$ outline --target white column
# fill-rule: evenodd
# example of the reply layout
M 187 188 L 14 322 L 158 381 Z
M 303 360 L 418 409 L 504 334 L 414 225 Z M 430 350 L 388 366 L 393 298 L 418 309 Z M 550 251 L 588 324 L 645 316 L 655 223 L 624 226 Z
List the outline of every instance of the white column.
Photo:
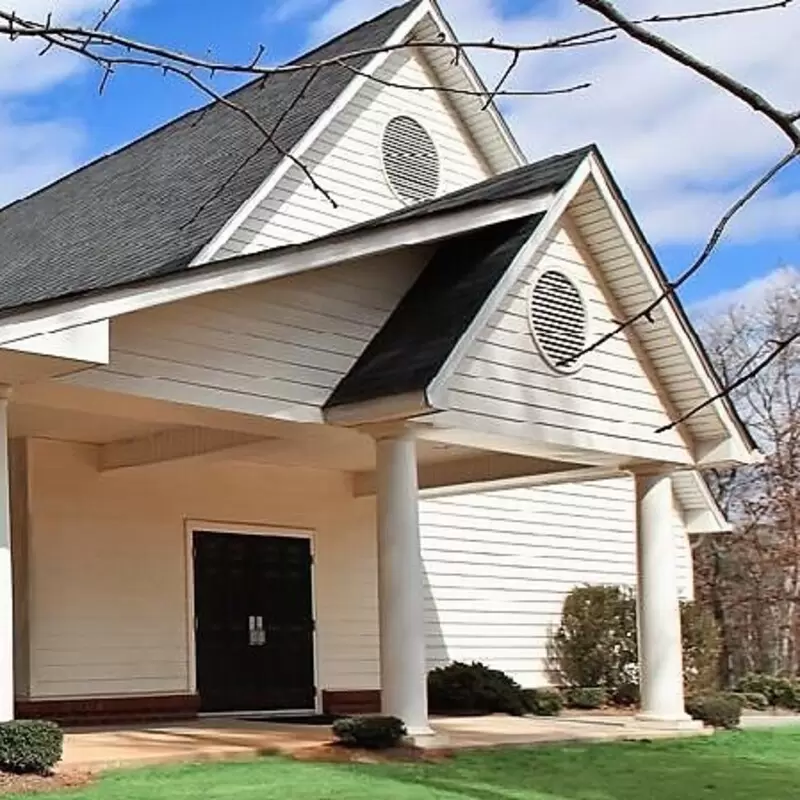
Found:
M 668 475 L 636 475 L 637 513 L 637 555 L 638 577 L 637 604 L 641 699 L 641 719 L 664 723 L 689 721 L 684 706 L 682 648 L 673 520 L 672 482 Z
M 8 434 L 7 415 L 8 399 L 6 390 L 0 389 L 0 722 L 14 719 L 14 681 L 13 666 L 14 660 L 13 597 L 9 485 Z
M 432 733 L 428 725 L 423 590 L 424 584 L 420 541 L 416 449 L 414 439 L 406 433 L 391 437 L 378 439 L 376 443 L 377 478 L 377 507 L 381 686 L 383 713 L 402 718 L 410 735 L 424 735 Z

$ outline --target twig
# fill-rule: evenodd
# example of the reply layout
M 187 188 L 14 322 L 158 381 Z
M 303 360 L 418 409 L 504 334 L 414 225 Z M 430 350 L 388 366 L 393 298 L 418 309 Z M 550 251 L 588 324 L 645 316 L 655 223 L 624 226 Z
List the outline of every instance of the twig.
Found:
M 483 50 L 506 52 L 513 55 L 590 46 L 610 41 L 621 26 L 616 24 L 532 43 L 506 43 L 492 39 L 463 42 L 451 42 L 440 40 L 412 40 L 395 44 L 360 49 L 319 61 L 298 61 L 275 67 L 262 67 L 252 61 L 244 63 L 222 62 L 190 55 L 102 30 L 87 29 L 79 26 L 46 26 L 33 20 L 21 18 L 13 12 L 0 10 L 0 21 L 5 21 L 5 25 L 0 24 L 0 34 L 15 38 L 41 38 L 48 33 L 55 46 L 63 46 L 67 43 L 95 46 L 113 47 L 128 53 L 137 52 L 191 68 L 204 70 L 213 73 L 246 74 L 263 76 L 311 70 L 336 64 L 343 60 L 356 60 L 390 52 L 420 49 L 454 49 L 457 55 L 462 51 Z M 794 0 L 749 5 L 723 10 L 705 11 L 674 15 L 654 15 L 625 23 L 630 25 L 676 23 L 754 13 L 785 7 Z
M 512 58 L 497 83 L 495 87 L 486 98 L 483 108 L 485 110 L 491 106 L 495 99 L 502 90 L 505 83 L 510 77 L 519 62 L 521 52 L 517 51 L 513 53 Z
M 61 43 L 62 47 L 85 56 L 95 62 L 106 71 L 100 88 L 102 92 L 109 75 L 115 66 L 121 65 L 158 67 L 164 75 L 173 74 L 183 78 L 220 104 L 240 114 L 252 124 L 276 150 L 281 155 L 297 166 L 309 180 L 313 188 L 322 194 L 334 208 L 338 208 L 338 204 L 330 193 L 316 179 L 309 168 L 293 154 L 278 144 L 269 130 L 250 110 L 227 97 L 198 78 L 191 70 L 167 63 L 156 64 L 148 60 L 134 57 L 127 58 L 99 55 L 89 50 L 83 51 L 78 43 Z M 44 34 L 43 38 L 48 39 L 50 34 Z M 0 12 L 1 17 L 6 12 Z
M 289 114 L 304 97 L 308 88 L 318 73 L 314 72 L 310 74 L 298 93 L 283 111 L 269 132 L 269 138 L 262 142 L 247 156 L 241 162 L 217 188 L 195 211 L 187 221 L 180 226 L 181 231 L 196 221 L 203 212 L 221 193 L 240 172 L 255 158 L 261 153 L 268 143 L 274 139 L 280 127 Z
M 208 94 L 212 99 L 242 115 L 254 125 L 264 136 L 266 141 L 270 143 L 281 156 L 286 158 L 299 168 L 310 182 L 311 186 L 325 197 L 334 209 L 338 208 L 338 204 L 331 194 L 317 180 L 309 168 L 304 163 L 288 150 L 279 145 L 272 134 L 256 116 L 246 107 L 236 103 L 203 82 L 190 72 L 172 68 L 170 71 L 181 75 L 202 91 Z
M 103 11 L 98 21 L 93 30 L 98 31 L 102 28 L 121 3 L 121 0 L 114 0 L 107 9 Z
M 773 351 L 752 368 L 743 374 L 736 380 L 724 387 L 718 392 L 695 407 L 681 417 L 658 429 L 655 433 L 664 433 L 684 422 L 697 413 L 715 402 L 724 398 L 749 381 L 765 369 L 782 353 L 786 350 L 796 341 L 800 340 L 800 330 L 781 341 L 775 342 Z
M 339 65 L 353 74 L 383 86 L 408 91 L 433 92 L 461 96 L 476 97 L 480 99 L 502 97 L 539 97 L 569 94 L 589 88 L 593 84 L 586 82 L 552 89 L 532 90 L 504 90 L 492 92 L 434 85 L 417 85 L 399 82 L 392 79 L 386 79 L 355 67 L 342 60 Z
M 641 23 L 629 20 L 607 0 L 576 0 L 579 4 L 596 12 L 611 22 L 617 29 L 621 30 L 631 37 L 695 72 L 745 103 L 758 113 L 763 115 L 779 127 L 790 140 L 795 148 L 800 147 L 800 131 L 795 126 L 791 113 L 780 110 L 759 93 L 719 70 L 707 64 L 663 38 L 642 27 Z M 783 0 L 773 4 L 769 7 L 784 7 L 790 4 L 793 0 Z M 728 17 L 734 13 L 746 13 L 751 9 L 741 8 L 727 13 Z M 722 16 L 724 12 L 706 12 L 706 15 Z M 765 6 L 753 7 L 763 11 Z
M 784 156 L 772 166 L 741 196 L 730 206 L 720 219 L 700 254 L 695 260 L 675 281 L 668 283 L 664 289 L 658 296 L 639 311 L 616 325 L 613 329 L 597 339 L 567 361 L 560 362 L 559 366 L 566 365 L 597 349 L 632 325 L 643 319 L 651 320 L 653 312 L 666 300 L 674 295 L 706 262 L 713 252 L 735 215 L 781 171 L 800 155 L 800 148 L 796 148 Z

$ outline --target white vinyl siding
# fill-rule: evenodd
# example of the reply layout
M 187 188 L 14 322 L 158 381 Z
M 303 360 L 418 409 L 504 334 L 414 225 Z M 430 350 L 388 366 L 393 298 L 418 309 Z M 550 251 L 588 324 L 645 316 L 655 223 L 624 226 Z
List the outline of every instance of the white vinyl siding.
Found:
M 346 264 L 230 291 L 211 294 L 115 319 L 111 327 L 111 363 L 63 379 L 68 383 L 191 404 L 298 421 L 320 421 L 322 405 L 380 328 L 417 276 L 425 259 L 425 253 L 403 251 L 382 259 Z
M 306 530 L 314 533 L 318 679 L 321 689 L 354 690 L 379 688 L 379 657 L 375 515 L 374 498 L 353 499 L 348 476 L 331 472 L 215 462 L 185 462 L 99 474 L 94 446 L 29 439 L 26 453 L 30 516 L 17 519 L 27 525 L 29 675 L 19 685 L 35 699 L 184 693 L 192 691 L 186 536 L 187 520 L 270 530 Z M 512 673 L 528 687 L 545 682 L 543 658 L 550 627 L 557 622 L 564 596 L 573 586 L 585 583 L 635 583 L 634 497 L 632 479 L 620 479 L 449 496 L 420 502 L 429 667 L 455 660 L 481 660 Z M 675 516 L 680 594 L 691 597 L 691 558 L 681 519 Z
M 583 366 L 573 374 L 562 374 L 548 365 L 539 352 L 531 333 L 528 315 L 531 282 L 541 269 L 561 270 L 578 286 L 588 311 L 588 341 L 592 342 L 614 328 L 616 317 L 592 271 L 569 231 L 559 224 L 552 231 L 471 346 L 448 383 L 447 401 L 455 423 L 480 429 L 488 425 L 507 434 L 568 447 L 586 447 L 612 454 L 685 463 L 690 459 L 684 443 L 677 432 L 656 433 L 657 428 L 670 422 L 654 384 L 631 344 L 624 335 L 614 337 L 582 360 Z
M 631 249 L 627 246 L 613 217 L 594 180 L 589 180 L 571 202 L 569 212 L 579 229 L 588 249 L 603 272 L 606 283 L 617 299 L 623 316 L 627 318 L 639 312 L 656 298 L 656 294 L 643 275 Z M 658 382 L 674 401 L 681 416 L 707 400 L 708 391 L 686 354 L 686 348 L 669 324 L 662 308 L 653 310 L 650 320 L 642 320 L 635 325 L 636 335 L 652 355 L 652 360 Z M 706 407 L 687 420 L 686 426 L 697 441 L 712 440 L 720 436 L 720 415 L 714 407 Z
M 469 494 L 424 500 L 421 505 L 422 539 L 425 573 L 426 624 L 428 668 L 456 661 L 482 661 L 511 674 L 526 687 L 548 684 L 545 659 L 548 638 L 559 621 L 565 595 L 575 586 L 586 584 L 636 585 L 634 479 L 616 478 L 600 481 Z M 675 530 L 680 596 L 692 598 L 691 552 L 680 515 L 675 511 Z
M 389 121 L 399 115 L 407 115 L 422 124 L 434 141 L 440 162 L 441 176 L 439 192 L 445 194 L 489 177 L 489 170 L 448 99 L 437 91 L 419 90 L 424 87 L 432 88 L 436 85 L 421 54 L 398 51 L 390 56 L 376 74 L 376 78 L 414 88 L 385 86 L 375 80 L 368 81 L 301 158 L 302 162 L 337 203 L 337 208 L 316 188 L 297 166 L 291 167 L 269 194 L 231 236 L 215 257 L 222 258 L 306 241 L 401 208 L 403 204 L 388 184 L 381 156 L 383 131 Z
M 376 549 L 373 501 L 353 499 L 346 476 L 309 470 L 230 464 L 178 464 L 101 474 L 96 471 L 94 447 L 32 439 L 29 452 L 31 518 L 29 523 L 30 605 L 30 694 L 31 698 L 114 696 L 191 692 L 187 576 L 186 520 L 211 521 L 216 527 L 248 525 L 267 530 L 308 530 L 314 533 L 319 685 L 323 689 L 373 689 L 379 686 Z

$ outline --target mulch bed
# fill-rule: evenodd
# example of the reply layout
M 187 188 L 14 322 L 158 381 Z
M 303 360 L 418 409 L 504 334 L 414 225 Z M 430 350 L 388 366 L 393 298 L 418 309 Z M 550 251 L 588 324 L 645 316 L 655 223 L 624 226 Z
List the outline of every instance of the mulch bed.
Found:
M 94 777 L 91 773 L 84 771 L 62 771 L 48 776 L 34 775 L 19 775 L 0 772 L 0 795 L 19 793 L 26 793 L 30 794 L 47 792 L 71 788 L 80 788 L 92 782 Z
M 409 746 L 377 751 L 346 747 L 335 742 L 330 742 L 314 747 L 300 749 L 291 754 L 293 759 L 304 761 L 318 761 L 338 763 L 356 763 L 373 764 L 395 762 L 440 762 L 446 759 L 450 754 L 443 751 L 427 751 L 423 749 Z

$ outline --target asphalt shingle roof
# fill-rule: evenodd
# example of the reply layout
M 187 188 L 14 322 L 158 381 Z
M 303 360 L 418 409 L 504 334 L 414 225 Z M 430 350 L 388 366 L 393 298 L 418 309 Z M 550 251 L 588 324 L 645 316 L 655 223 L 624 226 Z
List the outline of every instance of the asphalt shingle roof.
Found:
M 423 219 L 434 215 L 465 210 L 495 202 L 511 200 L 561 188 L 569 179 L 583 160 L 592 152 L 597 152 L 596 145 L 588 145 L 581 148 L 551 156 L 547 158 L 492 177 L 449 194 L 416 204 L 348 228 L 345 233 L 369 229 L 389 224 Z
M 220 104 L 212 104 L 183 116 L 118 151 L 100 159 L 31 196 L 0 210 L 0 311 L 162 276 L 183 269 L 277 166 L 282 156 L 243 115 Z M 274 138 L 284 151 L 293 147 L 354 78 L 352 72 L 339 66 L 323 69 L 312 80 L 295 106 L 286 112 L 309 78 L 307 72 L 280 74 L 248 84 L 232 94 L 231 98 L 251 111 L 270 130 L 285 115 Z M 362 49 L 380 47 L 421 1 L 413 0 L 388 11 L 297 59 L 301 61 L 319 60 Z M 363 66 L 369 57 L 351 60 L 353 67 Z
M 544 213 L 505 222 L 469 233 L 443 243 L 382 328 L 332 394 L 325 405 L 329 408 L 425 390 L 436 375 L 520 250 L 544 218 Z

